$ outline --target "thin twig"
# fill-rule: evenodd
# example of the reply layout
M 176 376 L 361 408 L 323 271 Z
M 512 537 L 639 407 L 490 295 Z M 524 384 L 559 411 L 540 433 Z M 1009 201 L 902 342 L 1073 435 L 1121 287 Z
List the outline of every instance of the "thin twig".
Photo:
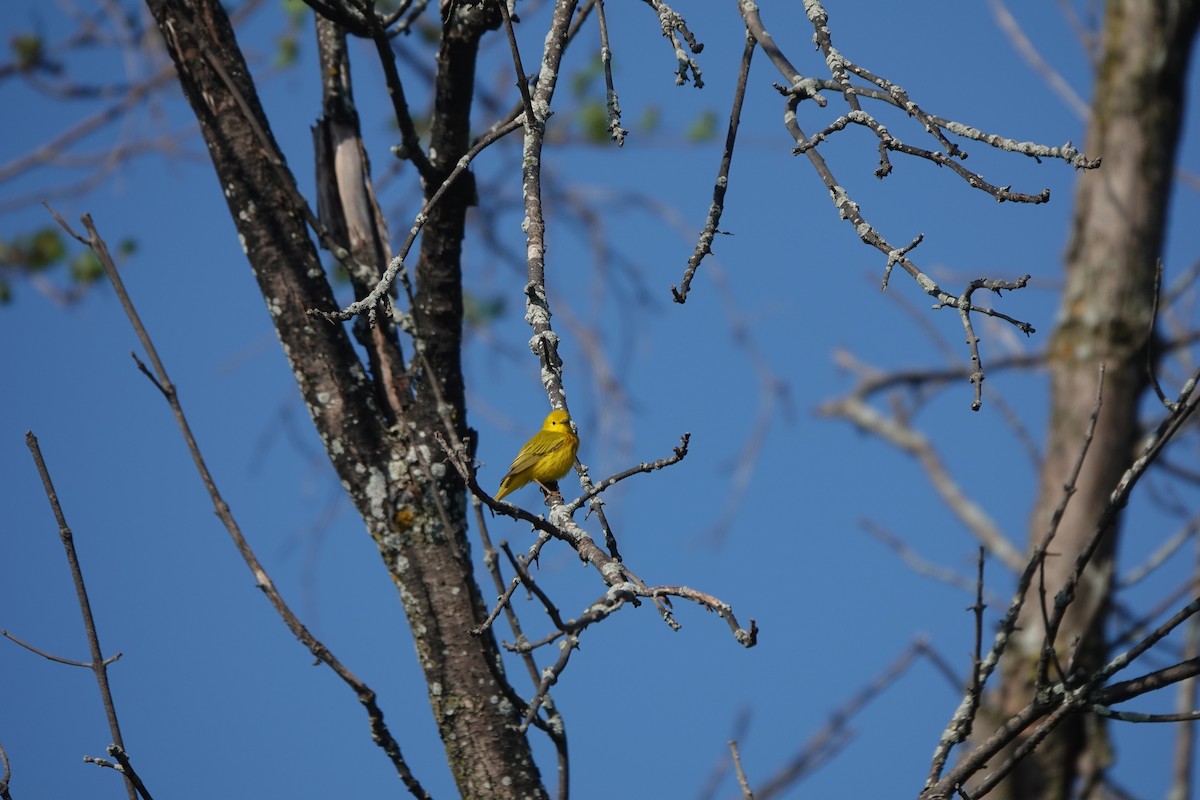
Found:
M 1200 375 L 1199 369 L 1186 383 L 1172 410 L 1149 438 L 1143 450 L 1119 480 L 1098 520 L 1091 538 L 1077 556 L 1072 573 L 1066 583 L 1056 594 L 1054 616 L 1050 619 L 1055 632 L 1075 596 L 1075 590 L 1082 578 L 1083 573 L 1104 536 L 1108 534 L 1117 516 L 1127 503 L 1132 490 L 1151 464 L 1155 462 L 1166 446 L 1187 423 L 1200 403 L 1200 391 L 1196 391 Z
M 925 112 L 899 85 L 862 67 L 833 45 L 828 14 L 820 0 L 807 0 L 803 6 L 814 31 L 813 40 L 825 59 L 830 78 L 804 78 L 771 37 L 755 3 L 738 4 L 745 25 L 786 81 L 776 87 L 785 97 L 784 126 L 795 142 L 793 154 L 805 154 L 830 195 L 840 217 L 853 226 L 861 241 L 885 254 L 884 288 L 895 264 L 901 266 L 927 295 L 935 299 L 934 308 L 956 308 L 966 335 L 971 359 L 971 379 L 974 386 L 973 408 L 980 408 L 984 371 L 971 316 L 978 313 L 1005 321 L 1027 334 L 1035 333 L 1032 325 L 991 308 L 974 305 L 969 297 L 976 288 L 1021 288 L 1026 280 L 974 282 L 962 295 L 950 294 L 906 256 L 923 239 L 920 233 L 902 248 L 893 245 L 870 223 L 843 183 L 838 180 L 819 150 L 821 143 L 852 125 L 866 128 L 876 136 L 880 165 L 874 174 L 882 179 L 892 172 L 891 153 L 895 152 L 930 161 L 951 170 L 971 187 L 988 193 L 1001 202 L 1044 203 L 1050 198 L 1048 189 L 1034 195 L 1011 191 L 1010 187 L 993 185 L 959 163 L 968 154 L 950 139 L 951 135 L 1031 157 L 1060 159 L 1080 169 L 1098 168 L 1100 160 L 1087 158 L 1069 143 L 1057 148 L 1002 137 Z M 932 150 L 905 143 L 863 108 L 864 98 L 904 110 L 937 144 Z M 828 104 L 821 91 L 838 92 L 849 109 L 813 136 L 806 135 L 798 120 L 799 104 L 810 99 L 823 108 Z
M 46 495 L 59 528 L 59 535 L 64 547 L 84 624 L 91 656 L 90 667 L 95 675 L 109 727 L 114 742 L 122 748 L 124 747 L 117 715 L 108 680 L 107 667 L 109 663 L 103 655 L 82 572 L 73 541 L 73 534 L 67 523 L 37 439 L 32 431 L 26 431 L 26 443 L 32 455 Z M 137 790 L 127 775 L 126 787 L 130 800 L 136 800 Z
M 966 715 L 967 723 L 964 735 L 970 736 L 972 726 L 983 698 L 983 683 L 981 675 L 983 628 L 985 605 L 983 601 L 985 556 L 986 550 L 981 545 L 978 554 L 976 602 L 971 608 L 975 621 L 974 641 L 970 683 L 967 693 L 973 704 Z
M 526 319 L 533 333 L 529 343 L 531 352 L 540 358 L 542 383 L 552 408 L 566 409 L 562 375 L 562 360 L 558 354 L 558 336 L 552 328 L 550 305 L 546 289 L 545 232 L 541 174 L 546 125 L 558 79 L 569 28 L 576 4 L 574 0 L 564 0 L 555 5 L 543 52 L 541 66 L 531 99 L 534 116 L 525 115 L 522 157 L 522 181 L 525 215 L 524 227 L 527 244 Z
M 754 794 L 744 771 L 736 740 L 730 740 L 728 743 L 739 786 L 744 800 L 754 800 Z
M 649 586 L 631 573 L 622 563 L 600 548 L 588 533 L 576 524 L 567 510 L 570 506 L 579 506 L 579 500 L 564 504 L 554 496 L 551 500 L 551 511 L 549 520 L 508 502 L 495 500 L 479 485 L 474 471 L 456 459 L 452 459 L 472 494 L 493 511 L 528 523 L 532 528 L 569 544 L 584 562 L 592 565 L 611 588 L 628 594 L 631 602 L 641 598 L 655 598 L 678 597 L 697 603 L 718 614 L 728 625 L 736 641 L 746 647 L 753 647 L 757 642 L 758 629 L 754 618 L 750 619 L 748 628 L 742 628 L 730 605 L 709 594 L 683 586 L 667 585 Z M 680 627 L 667 607 L 659 607 L 660 613 L 667 624 L 676 631 Z M 633 472 L 643 471 L 639 466 Z
M 12 800 L 9 788 L 12 773 L 8 757 L 2 745 L 0 745 L 0 763 L 3 767 L 3 771 L 0 775 L 0 800 Z
M 831 712 L 822 727 L 811 735 L 799 752 L 775 775 L 760 785 L 757 790 L 758 800 L 769 800 L 782 794 L 828 761 L 848 744 L 855 734 L 849 724 L 869 703 L 881 695 L 910 669 L 916 658 L 928 651 L 928 643 L 923 637 L 915 641 L 864 687 Z
M 18 645 L 48 660 L 66 665 L 92 669 L 92 662 L 85 662 L 64 658 L 44 651 L 22 640 L 6 630 L 0 630 L 1 635 Z M 123 654 L 119 652 L 103 661 L 107 665 L 120 659 Z
M 1122 670 L 1185 622 L 1200 611 L 1200 596 L 1182 608 L 1134 645 L 1115 656 L 1089 679 L 1094 684 L 1107 679 Z M 1100 692 L 1097 701 L 1104 704 L 1123 701 L 1156 688 L 1160 688 L 1187 677 L 1195 672 L 1181 675 L 1170 675 L 1171 671 L 1179 669 L 1183 664 L 1178 665 L 1141 678 L 1109 686 Z M 1193 659 L 1186 663 L 1200 664 L 1200 660 Z
M 904 420 L 886 416 L 866 402 L 861 385 L 848 395 L 822 405 L 816 410 L 819 415 L 842 417 L 862 430 L 872 433 L 913 456 L 918 460 L 936 491 L 943 501 L 977 539 L 1014 572 L 1021 569 L 1026 560 L 986 511 L 968 496 L 926 436 L 910 427 Z
M 609 44 L 608 27 L 603 0 L 596 0 L 597 19 L 601 44 L 601 61 L 606 83 L 606 107 L 609 133 L 611 137 L 619 147 L 623 146 L 625 137 L 629 132 L 621 127 L 621 112 L 618 95 L 615 89 L 612 71 L 612 54 Z
M 1127 589 L 1140 582 L 1165 563 L 1190 539 L 1195 539 L 1196 534 L 1200 533 L 1200 516 L 1195 516 L 1173 534 L 1147 557 L 1145 561 L 1125 576 L 1117 584 L 1119 589 Z
M 572 514 L 585 503 L 619 482 L 636 475 L 660 470 L 678 463 L 687 456 L 690 437 L 690 432 L 686 432 L 680 438 L 680 444 L 675 447 L 672 455 L 650 462 L 641 462 L 596 483 L 589 488 L 578 498 L 565 505 L 566 512 Z
M 381 302 L 385 302 L 393 282 L 400 275 L 410 303 L 411 308 L 413 304 L 413 295 L 404 273 L 404 261 L 429 217 L 429 213 L 461 175 L 466 172 L 474 158 L 483 150 L 505 136 L 521 127 L 520 119 L 515 119 L 481 137 L 458 162 L 455 167 L 430 197 L 416 216 L 405 240 L 396 256 L 392 260 L 372 291 L 362 298 L 339 311 L 329 311 L 318 309 L 308 309 L 309 316 L 320 316 L 330 321 L 345 321 L 361 313 L 373 311 Z
M 1193 796 L 1194 773 L 1195 769 L 1194 747 L 1196 739 L 1196 720 L 1186 720 L 1177 728 L 1174 748 L 1171 784 L 1167 796 L 1167 800 L 1186 800 Z M 1176 700 L 1176 708 L 1179 713 L 1194 713 L 1198 692 L 1197 680 L 1193 678 L 1180 683 Z M 1200 616 L 1195 616 L 1189 621 L 1185 636 L 1183 659 L 1194 660 L 1200 656 Z M 1200 546 L 1198 546 L 1194 573 L 1200 576 Z
M 697 792 L 695 800 L 713 800 L 718 794 L 724 782 L 724 777 L 729 771 L 732 763 L 727 753 L 723 752 L 721 756 L 717 759 L 712 771 L 705 781 L 701 789 Z M 751 711 L 744 707 L 738 711 L 731 727 L 730 740 L 738 741 L 744 738 L 748 731 L 751 718 Z
M 532 121 L 535 117 L 529 87 L 529 80 L 524 70 L 507 0 L 494 0 L 501 12 L 513 62 L 516 78 L 515 83 L 519 91 L 526 118 Z
M 1169 410 L 1174 410 L 1171 402 L 1166 396 L 1158 380 L 1156 364 L 1156 339 L 1155 332 L 1158 319 L 1163 271 L 1163 266 L 1161 258 L 1156 261 L 1155 278 L 1152 299 L 1152 304 L 1148 334 L 1146 338 L 1146 370 L 1151 385 L 1160 402 Z
M 975 791 L 982 795 L 1068 716 L 1153 691 L 1200 673 L 1200 659 L 1194 659 L 1134 680 L 1102 687 L 1102 683 L 1142 655 L 1200 610 L 1198 597 L 1130 648 L 1111 659 L 1108 664 L 1078 684 L 1068 688 L 1061 682 L 1047 686 L 1048 678 L 1038 677 L 1042 688 L 1023 709 L 1012 715 L 985 741 L 963 757 L 947 775 L 940 777 L 951 748 L 963 740 L 956 735 L 964 724 L 959 707 L 938 748 L 922 798 L 946 798 L 1039 719 L 1043 720 L 1002 765 L 995 769 Z M 1171 413 L 1167 415 L 1135 461 L 1118 482 L 1098 520 L 1092 538 L 1077 559 L 1074 572 L 1057 596 L 1048 627 L 1053 632 L 1072 599 L 1074 590 L 1100 538 L 1106 534 L 1117 513 L 1124 508 L 1138 480 L 1190 418 L 1200 400 L 1200 392 L 1196 391 L 1200 370 L 1188 380 Z M 1026 592 L 1055 532 L 1087 452 L 1083 450 L 1064 489 L 1064 498 L 1041 545 L 1036 548 L 1020 581 L 1017 592 L 1001 627 L 991 653 L 984 661 L 985 675 L 994 666 L 1011 634 Z M 1062 673 L 1073 676 L 1075 666 L 1069 663 Z M 1045 664 L 1039 667 L 1039 676 L 1047 675 Z M 1053 635 L 1046 638 L 1052 647 Z
M 686 21 L 663 0 L 644 0 L 658 15 L 663 36 L 668 39 L 673 49 L 677 63 L 675 85 L 683 85 L 691 79 L 696 89 L 704 87 L 698 62 L 684 51 L 685 43 L 692 54 L 699 54 L 703 49 L 703 44 L 699 43 L 686 25 Z
M 154 370 L 156 384 L 168 402 L 202 481 L 213 503 L 215 512 L 229 534 L 235 546 L 255 578 L 256 582 L 289 629 L 317 660 L 324 663 L 351 688 L 367 714 L 373 739 L 388 756 L 406 788 L 416 798 L 430 798 L 429 794 L 420 784 L 404 759 L 399 746 L 385 723 L 374 692 L 338 660 L 330 650 L 313 635 L 288 606 L 248 543 L 225 500 L 219 491 L 203 457 L 184 413 L 175 387 L 168 377 L 165 367 L 127 292 L 104 241 L 98 233 L 89 214 L 82 219 L 88 237 L 79 236 L 52 208 L 51 213 L 67 233 L 92 249 L 102 264 L 139 339 Z
M 753 35 L 747 30 L 742 58 L 732 104 L 724 146 L 708 214 L 693 254 L 689 259 L 679 287 L 671 286 L 674 302 L 681 304 L 685 303 L 694 276 L 704 257 L 712 253 L 711 246 L 716 235 L 724 209 L 724 201 L 728 186 L 730 168 L 740 122 L 751 62 L 757 43 Z
M 935 563 L 926 558 L 902 538 L 870 519 L 860 519 L 858 524 L 868 536 L 878 541 L 895 553 L 915 574 L 930 578 L 967 592 L 975 592 L 979 587 L 978 580 L 973 581 L 961 573 Z M 997 600 L 993 593 L 987 593 L 989 602 Z
M 132 782 L 138 793 L 145 800 L 153 800 L 140 777 L 134 768 L 126 752 L 121 748 L 114 744 L 110 744 L 106 749 L 109 755 L 116 759 L 121 768 L 121 772 Z
M 1079 453 L 1066 482 L 1062 501 L 1051 518 L 1050 524 L 1040 543 L 1030 555 L 1019 577 L 1017 588 L 996 633 L 990 652 L 976 668 L 977 682 L 981 692 L 1007 649 L 1034 577 L 1039 573 L 1048 548 L 1055 537 L 1066 506 L 1072 496 L 1090 444 L 1102 399 L 1103 371 L 1101 366 L 1094 412 Z M 974 772 L 964 768 L 962 759 L 950 777 L 939 779 L 953 749 L 966 740 L 978 710 L 977 698 L 968 690 L 944 731 L 935 752 L 925 786 L 925 792 L 930 792 L 934 786 L 959 786 Z M 1009 732 L 1015 737 L 1028 723 L 1018 723 L 1016 718 L 1033 712 L 1026 708 L 1003 726 L 971 754 L 978 764 L 986 763 L 986 757 L 979 755 Z
M 1087 102 L 1083 100 L 1062 74 L 1046 61 L 1002 0 L 990 0 L 989 5 L 996 20 L 1007 36 L 1013 46 L 1031 68 L 1042 77 L 1047 86 L 1078 119 L 1086 121 L 1090 118 L 1090 111 Z M 1073 8 L 1068 12 L 1074 14 Z
M 107 753 L 112 757 L 116 759 L 116 763 L 105 759 L 86 755 L 83 758 L 84 763 L 91 763 L 102 768 L 112 769 L 125 777 L 127 785 L 133 786 L 133 800 L 140 796 L 143 800 L 153 800 L 141 779 L 134 769 L 130 760 L 123 749 L 114 744 L 110 744 L 106 749 Z
M 397 66 L 390 36 L 385 25 L 372 8 L 367 15 L 367 22 L 385 79 L 393 109 L 393 114 L 401 135 L 401 144 L 392 151 L 397 157 L 411 162 L 424 181 L 431 182 L 436 172 L 427 154 L 422 150 L 415 123 L 411 114 Z

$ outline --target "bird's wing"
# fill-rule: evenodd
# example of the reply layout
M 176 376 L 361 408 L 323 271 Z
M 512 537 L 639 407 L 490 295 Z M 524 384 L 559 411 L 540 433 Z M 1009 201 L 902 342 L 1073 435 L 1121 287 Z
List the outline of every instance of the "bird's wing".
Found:
M 508 475 L 518 473 L 530 468 L 542 458 L 561 449 L 565 444 L 566 438 L 560 435 L 544 436 L 538 434 L 531 439 L 513 461 L 508 471 Z

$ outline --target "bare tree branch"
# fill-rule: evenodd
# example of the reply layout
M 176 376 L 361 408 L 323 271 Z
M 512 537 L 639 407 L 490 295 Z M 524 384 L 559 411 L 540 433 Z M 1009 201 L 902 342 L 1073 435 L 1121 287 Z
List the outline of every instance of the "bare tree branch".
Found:
M 861 384 L 854 392 L 839 399 L 822 404 L 816 411 L 821 415 L 846 419 L 860 429 L 878 436 L 917 459 L 941 498 L 973 535 L 1010 569 L 1018 572 L 1025 562 L 1024 558 L 999 529 L 987 513 L 965 494 L 927 438 L 900 419 L 886 416 L 865 402 L 863 388 Z
M 215 513 L 226 529 L 255 580 L 287 627 L 318 661 L 326 664 L 353 691 L 366 712 L 374 740 L 386 753 L 407 789 L 415 798 L 429 798 L 404 759 L 399 747 L 385 723 L 374 692 L 339 661 L 328 648 L 315 637 L 292 612 L 247 541 L 219 490 L 195 439 L 185 415 L 174 384 L 170 381 L 163 363 L 126 290 L 105 243 L 94 226 L 90 216 L 83 216 L 83 224 L 89 236 L 84 237 L 74 232 L 58 214 L 53 215 L 67 233 L 92 249 L 100 260 L 144 349 L 153 368 L 153 374 L 142 365 L 142 370 L 150 376 L 168 403 L 201 479 L 213 503 Z
M 44 489 L 59 528 L 59 534 L 63 544 L 82 616 L 91 654 L 90 666 L 96 677 L 110 732 L 117 747 L 124 747 L 118 719 L 107 676 L 107 667 L 111 661 L 104 658 L 81 567 L 75 550 L 73 533 L 67 523 L 37 439 L 31 430 L 26 432 L 26 443 L 32 455 Z M 130 800 L 136 800 L 137 790 L 131 776 L 126 773 L 126 787 Z

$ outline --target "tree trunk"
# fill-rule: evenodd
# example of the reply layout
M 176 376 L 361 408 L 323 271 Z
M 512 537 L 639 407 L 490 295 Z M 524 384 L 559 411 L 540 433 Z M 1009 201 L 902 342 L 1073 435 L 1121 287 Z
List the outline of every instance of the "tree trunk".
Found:
M 418 362 L 401 372 L 403 361 L 395 335 L 368 337 L 372 375 L 357 358 L 345 327 L 306 315 L 308 309 L 334 310 L 333 294 L 306 225 L 311 216 L 274 140 L 228 20 L 218 0 L 148 0 L 211 154 L 219 182 L 302 395 L 335 468 L 367 526 L 399 590 L 426 677 L 431 705 L 461 796 L 471 798 L 538 798 L 547 796 L 526 737 L 518 730 L 520 702 L 506 680 L 492 633 L 474 637 L 468 632 L 485 618 L 469 555 L 464 484 L 434 437 L 439 431 L 463 438 L 467 432 L 460 358 L 462 315 L 460 254 L 466 208 L 474 194 L 465 180 L 445 196 L 424 229 L 414 310 Z M 438 92 L 431 142 L 436 158 L 425 175 L 427 194 L 432 192 L 466 150 L 478 38 L 494 23 L 483 7 L 459 8 L 446 30 L 438 65 Z
M 1156 263 L 1160 255 L 1182 115 L 1187 68 L 1200 12 L 1199 0 L 1110 0 L 1105 13 L 1103 57 L 1098 69 L 1085 152 L 1103 157 L 1101 169 L 1080 174 L 1074 222 L 1066 259 L 1066 284 L 1048 353 L 1051 382 L 1051 411 L 1038 497 L 1030 523 L 1031 548 L 1041 543 L 1064 496 L 1064 485 L 1078 457 L 1095 400 L 1100 365 L 1104 363 L 1103 401 L 1093 441 L 1045 562 L 1046 603 L 1052 614 L 1055 598 L 1093 534 L 1111 491 L 1131 460 L 1139 432 L 1138 403 L 1148 385 Z M 1086 797 L 1111 759 L 1104 727 L 1095 716 L 1072 718 L 1059 728 L 999 786 L 995 796 L 1016 799 Z M 1104 630 L 1110 603 L 1118 529 L 1114 526 L 1104 534 L 1054 640 L 1054 650 L 1065 673 L 1091 674 L 1106 657 Z M 1022 611 L 1018 632 L 1008 654 L 996 711 L 1004 719 L 1026 704 L 1035 690 L 1037 665 L 1047 637 L 1036 580 Z M 1049 678 L 1060 678 L 1052 663 Z

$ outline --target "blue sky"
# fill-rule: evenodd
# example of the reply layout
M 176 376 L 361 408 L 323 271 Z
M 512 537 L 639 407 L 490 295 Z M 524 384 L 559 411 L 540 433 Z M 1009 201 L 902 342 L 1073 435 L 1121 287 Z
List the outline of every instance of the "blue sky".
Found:
M 766 780 L 845 702 L 922 635 L 961 673 L 969 666 L 971 594 L 915 574 L 861 527 L 865 519 L 887 528 L 932 562 L 971 576 L 976 544 L 941 504 L 913 460 L 813 409 L 854 386 L 836 352 L 881 368 L 958 365 L 968 358 L 955 313 L 936 310 L 903 274 L 878 291 L 883 259 L 841 222 L 807 161 L 791 155 L 769 61 L 756 55 L 720 236 L 684 307 L 670 302 L 707 210 L 723 137 L 690 145 L 681 134 L 701 113 L 715 111 L 722 132 L 743 39 L 733 6 L 688 15 L 701 42 L 705 89 L 673 86 L 674 59 L 646 6 L 608 4 L 617 86 L 628 124 L 655 109 L 662 127 L 632 134 L 623 149 L 568 142 L 552 149 L 546 171 L 563 195 L 548 205 L 548 287 L 563 348 L 567 392 L 593 478 L 666 455 L 687 430 L 692 452 L 680 465 L 618 486 L 606 507 L 628 565 L 651 584 L 685 584 L 719 596 L 762 629 L 757 648 L 739 648 L 719 618 L 678 602 L 675 634 L 645 605 L 591 629 L 554 692 L 572 743 L 573 796 L 698 797 L 742 714 L 750 716 L 740 749 L 752 780 Z M 401 790 L 351 694 L 293 640 L 263 599 L 214 516 L 165 404 L 128 357 L 139 348 L 111 290 L 101 285 L 68 309 L 26 283 L 0 312 L 0 469 L 0 627 L 62 657 L 85 659 L 86 644 L 53 520 L 23 440 L 26 429 L 37 434 L 75 536 L 105 650 L 124 654 L 110 674 L 128 748 L 155 796 L 384 796 Z M 111 242 L 133 235 L 140 246 L 123 268 L 129 290 L 171 373 L 211 470 L 251 543 L 298 614 L 375 691 L 414 771 L 436 797 L 454 796 L 396 593 L 313 434 L 198 139 L 189 136 L 183 159 L 151 154 L 123 165 L 97 189 L 53 201 L 70 222 L 89 212 Z M 995 184 L 1053 193 L 1048 206 L 1000 205 L 932 164 L 896 158 L 892 177 L 876 180 L 874 140 L 852 131 L 824 147 L 837 175 L 883 234 L 898 244 L 925 233 L 914 260 L 952 290 L 974 277 L 1034 275 L 1032 287 L 994 302 L 1039 330 L 1030 340 L 1003 326 L 982 325 L 984 359 L 1041 348 L 1052 326 L 1075 177 L 1068 166 L 971 149 L 969 165 Z M 828 4 L 837 47 L 902 86 L 928 111 L 1022 140 L 1083 143 L 1083 124 L 1014 51 L 985 4 Z M 92 676 L 0 641 L 0 732 L 18 797 L 124 796 L 117 777 L 80 762 L 110 742 Z M 507 313 L 471 337 L 466 361 L 470 424 L 480 432 L 481 481 L 491 486 L 547 410 L 522 313 L 523 272 L 488 246 L 478 226 L 466 243 L 468 289 L 479 297 L 504 299 Z M 854 720 L 855 741 L 792 796 L 915 796 L 959 693 L 921 660 Z M 966 383 L 939 394 L 915 417 L 963 486 L 1013 540 L 1022 543 L 1036 475 L 995 401 L 974 414 Z M 299 64 L 259 85 L 274 129 L 305 189 L 311 188 L 309 127 L 319 113 L 309 26 L 303 28 Z M 1148 798 L 1163 795 L 1173 731 L 1169 726 L 1114 726 L 1121 784 Z M 10 80 L 0 94 L 22 117 L 0 144 L 0 163 L 24 154 L 92 106 L 63 107 Z M 515 137 L 475 165 L 486 198 L 502 203 L 493 227 L 507 252 L 524 253 Z M 1086 100 L 1091 89 L 1084 54 L 1057 10 L 1014 11 L 1044 56 Z M 555 544 L 543 553 L 538 579 L 573 617 L 604 590 L 596 574 Z M 375 170 L 385 171 L 393 138 L 370 50 L 354 47 L 354 77 Z M 1164 263 L 1168 282 L 1193 264 L 1200 250 L 1195 189 L 1177 191 Z M 995 373 L 987 382 L 1040 441 L 1047 402 L 1043 377 Z M 1136 498 L 1122 554 L 1137 565 L 1180 524 Z M 153 109 L 88 142 L 92 149 L 136 132 L 184 129 L 191 115 L 173 89 Z M 763 8 L 768 27 L 808 75 L 824 68 L 796 11 Z M 6 35 L 36 27 L 53 40 L 67 30 L 49 5 L 21 0 L 0 21 Z M 281 18 L 270 3 L 238 35 L 265 76 Z M 1183 581 L 1195 558 L 1189 547 L 1132 593 L 1143 609 Z M 739 455 L 763 407 L 772 415 L 741 502 L 730 500 Z M 516 98 L 506 52 L 492 40 L 482 80 L 506 106 Z M 384 195 L 392 231 L 405 231 L 419 208 L 401 182 Z M 572 217 L 573 202 L 597 211 L 611 260 L 598 264 L 593 243 Z M 109 80 L 140 64 L 97 51 L 71 64 Z M 1200 173 L 1195 71 L 1181 167 Z M 42 169 L 4 187 L 9 198 L 63 181 L 68 169 Z M 544 37 L 544 15 L 530 11 L 519 32 L 528 70 Z M 48 222 L 36 206 L 0 217 L 3 238 Z M 520 550 L 533 540 L 529 530 L 497 518 L 489 532 Z M 753 357 L 787 388 L 787 403 L 768 404 Z M 566 62 L 579 71 L 599 49 L 594 27 Z M 517 596 L 528 631 L 544 629 L 537 604 Z M 988 563 L 989 588 L 1006 597 L 1009 583 L 998 562 Z M 571 124 L 565 83 L 551 137 Z M 899 115 L 881 115 L 900 137 L 921 138 Z M 832 118 L 810 106 L 802 110 L 809 133 Z M 602 390 L 602 365 L 621 383 L 621 397 Z M 581 331 L 595 332 L 604 361 L 589 355 Z M 752 351 L 735 343 L 736 322 L 747 324 Z M 1184 509 L 1197 509 L 1195 492 L 1176 496 Z M 512 498 L 537 508 L 533 489 Z M 716 797 L 736 794 L 728 776 Z M 513 683 L 530 691 L 514 661 Z

